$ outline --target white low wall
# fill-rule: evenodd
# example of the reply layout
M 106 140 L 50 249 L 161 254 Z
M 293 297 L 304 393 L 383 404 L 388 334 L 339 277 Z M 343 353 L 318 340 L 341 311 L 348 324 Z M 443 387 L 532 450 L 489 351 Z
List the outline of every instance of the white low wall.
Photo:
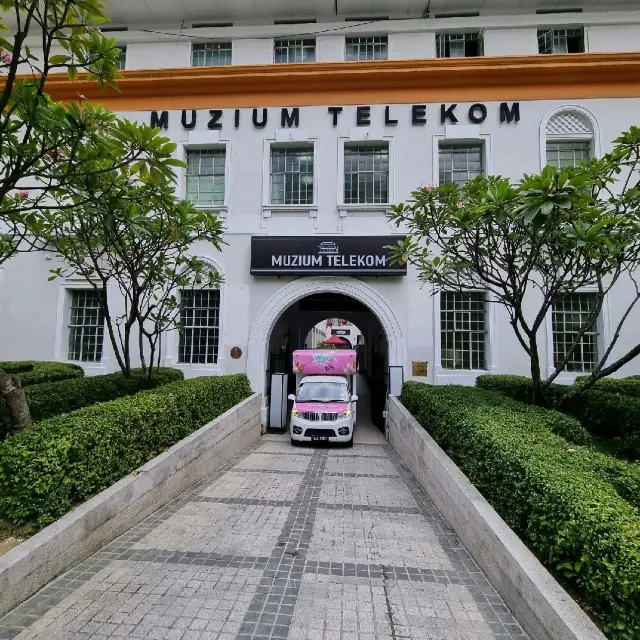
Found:
M 386 423 L 388 440 L 479 565 L 495 588 L 531 637 L 537 640 L 607 640 L 595 625 L 500 517 L 460 470 L 396 398 L 390 397 Z
M 52 580 L 137 524 L 147 516 L 166 504 L 239 453 L 255 444 L 261 436 L 261 394 L 254 394 L 249 398 L 192 434 L 136 471 L 70 512 L 54 523 L 0 558 L 0 617 L 35 593 Z

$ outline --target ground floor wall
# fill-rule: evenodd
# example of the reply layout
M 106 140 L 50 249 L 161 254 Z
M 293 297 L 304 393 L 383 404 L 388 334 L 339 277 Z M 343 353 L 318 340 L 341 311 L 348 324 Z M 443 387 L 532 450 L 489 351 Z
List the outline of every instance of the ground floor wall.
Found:
M 227 236 L 228 246 L 219 254 L 207 245 L 194 247 L 193 253 L 210 261 L 224 277 L 220 295 L 218 358 L 215 364 L 183 364 L 178 361 L 178 333 L 173 331 L 163 343 L 162 364 L 182 368 L 187 377 L 236 373 L 248 373 L 255 391 L 264 390 L 270 340 L 281 316 L 295 302 L 311 294 L 330 292 L 349 296 L 363 303 L 376 317 L 387 341 L 389 366 L 402 367 L 404 380 L 415 379 L 441 384 L 472 384 L 481 370 L 447 370 L 441 364 L 440 297 L 418 281 L 416 272 L 410 268 L 406 276 L 352 277 L 317 276 L 313 277 L 262 277 L 249 275 L 250 235 Z M 82 279 L 59 279 L 48 282 L 49 270 L 59 266 L 55 255 L 44 252 L 14 257 L 0 269 L 0 360 L 40 359 L 65 361 L 68 357 L 70 292 L 87 287 Z M 486 371 L 528 375 L 529 361 L 512 331 L 506 310 L 489 302 L 486 314 Z M 598 324 L 599 352 L 604 352 L 635 290 L 631 281 L 618 283 L 610 295 Z M 637 343 L 639 338 L 640 315 L 636 311 L 628 320 L 611 357 L 615 358 Z M 109 341 L 105 335 L 102 360 L 83 363 L 88 374 L 106 373 L 118 369 Z M 540 332 L 541 356 L 548 369 L 553 364 L 551 322 L 549 318 Z M 640 374 L 640 358 L 619 370 L 619 376 Z M 427 376 L 414 376 L 414 363 L 427 363 Z M 117 309 L 119 303 L 117 291 L 108 291 Z M 536 308 L 532 297 L 530 311 Z M 572 376 L 567 374 L 562 380 L 569 381 Z M 334 315 L 327 309 L 327 317 Z

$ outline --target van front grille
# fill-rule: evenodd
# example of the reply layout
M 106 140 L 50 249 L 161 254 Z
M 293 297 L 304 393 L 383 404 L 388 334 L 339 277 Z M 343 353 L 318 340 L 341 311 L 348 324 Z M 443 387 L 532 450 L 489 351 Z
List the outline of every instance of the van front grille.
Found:
M 326 421 L 336 421 L 338 418 L 338 413 L 332 412 L 333 413 L 319 412 L 301 412 L 297 414 L 301 419 L 313 422 Z

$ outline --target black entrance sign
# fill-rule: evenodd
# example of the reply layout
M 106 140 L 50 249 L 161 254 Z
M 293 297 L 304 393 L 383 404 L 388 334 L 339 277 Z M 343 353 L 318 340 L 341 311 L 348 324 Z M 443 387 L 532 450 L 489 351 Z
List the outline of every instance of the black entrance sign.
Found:
M 251 264 L 250 273 L 254 275 L 338 275 L 342 274 L 404 276 L 407 272 L 406 266 L 389 265 L 389 250 L 384 247 L 395 244 L 403 238 L 399 236 L 313 236 L 293 237 L 289 236 L 271 237 L 253 236 L 251 240 Z
M 332 329 L 332 335 L 342 336 L 342 337 L 346 336 L 350 336 L 351 331 L 349 330 L 351 329 Z

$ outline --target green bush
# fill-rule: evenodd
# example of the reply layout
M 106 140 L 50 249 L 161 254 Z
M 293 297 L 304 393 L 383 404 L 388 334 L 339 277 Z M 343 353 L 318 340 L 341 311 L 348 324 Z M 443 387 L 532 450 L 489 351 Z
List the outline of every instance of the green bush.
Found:
M 62 380 L 84 377 L 84 371 L 82 367 L 78 365 L 60 362 L 32 361 L 14 361 L 12 362 L 0 362 L 0 368 L 11 374 L 17 374 L 23 387 Z
M 172 383 L 151 391 L 146 391 L 50 418 L 0 443 L 0 517 L 14 524 L 35 523 L 41 527 L 49 524 L 71 509 L 104 489 L 251 395 L 249 380 L 243 375 L 199 378 Z
M 146 389 L 153 389 L 171 382 L 182 380 L 184 376 L 181 370 L 170 368 L 163 368 L 155 371 L 150 381 L 141 369 L 133 369 L 131 378 L 124 378 L 121 372 L 104 375 L 72 379 L 34 385 L 25 388 L 25 394 L 33 421 L 37 422 L 56 415 L 70 412 L 100 402 L 104 402 L 128 395 L 132 395 Z
M 640 512 L 620 496 L 610 481 L 615 476 L 614 467 L 607 468 L 607 457 L 588 448 L 570 445 L 539 422 L 539 410 L 500 402 L 492 392 L 462 387 L 435 387 L 413 382 L 404 384 L 401 399 L 404 405 L 441 445 L 502 516 L 550 570 L 560 574 L 576 593 L 584 606 L 601 620 L 610 638 L 620 640 L 640 637 Z M 611 459 L 612 465 L 625 463 Z
M 631 396 L 631 397 L 640 398 L 640 379 L 622 379 L 604 378 L 597 381 L 591 388 L 595 390 L 602 391 L 615 394 Z M 576 377 L 575 384 L 579 385 L 583 384 L 588 380 L 587 376 Z
M 590 389 L 564 403 L 560 408 L 561 411 L 578 419 L 588 432 L 599 438 L 617 439 L 618 449 L 632 459 L 640 459 L 640 448 L 634 446 L 640 435 L 640 398 L 594 389 Z M 533 387 L 530 379 L 521 376 L 488 374 L 477 377 L 476 384 L 478 388 L 497 391 L 521 402 L 531 403 Z M 569 391 L 571 386 L 552 384 L 548 391 L 549 402 L 554 403 Z

